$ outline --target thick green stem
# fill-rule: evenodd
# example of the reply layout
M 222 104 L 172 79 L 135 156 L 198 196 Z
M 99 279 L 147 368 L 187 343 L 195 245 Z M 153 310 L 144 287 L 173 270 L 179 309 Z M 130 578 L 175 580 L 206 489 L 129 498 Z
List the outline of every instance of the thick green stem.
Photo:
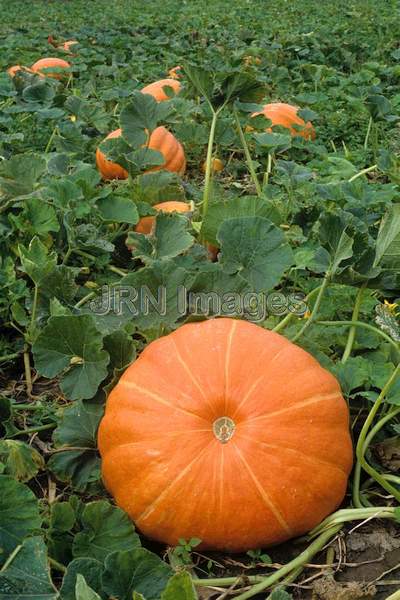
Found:
M 368 147 L 368 143 L 370 135 L 373 122 L 372 116 L 371 118 L 370 116 L 369 120 L 366 134 L 363 146 L 365 151 Z
M 96 296 L 96 292 L 90 292 L 78 301 L 74 306 L 75 309 L 79 308 L 90 300 Z
M 21 353 L 20 352 L 16 352 L 16 353 L 7 354 L 2 356 L 0 356 L 0 362 L 5 362 L 13 359 L 19 357 Z
M 25 377 L 26 381 L 27 393 L 29 397 L 32 395 L 32 378 L 31 374 L 30 357 L 28 347 L 26 346 L 23 353 L 24 365 Z
M 52 423 L 44 425 L 33 427 L 18 431 L 10 435 L 9 438 L 18 437 L 16 436 L 22 435 L 26 435 L 55 428 L 57 426 L 56 423 Z
M 345 349 L 342 356 L 341 362 L 345 364 L 351 354 L 353 346 L 355 340 L 356 330 L 356 326 L 352 325 L 349 331 L 348 337 Z M 355 302 L 352 315 L 352 321 L 357 321 L 359 316 L 362 300 L 362 299 L 366 284 L 365 284 L 359 288 Z
M 272 331 L 277 332 L 281 331 L 284 328 L 292 321 L 295 316 L 298 316 L 294 313 L 290 312 L 272 329 Z M 304 301 L 307 302 L 311 300 L 319 293 L 321 286 L 317 286 L 319 287 L 314 288 L 306 297 Z
M 272 168 L 272 155 L 269 151 L 268 155 L 267 164 L 267 169 L 265 173 L 264 180 L 264 185 L 268 185 L 271 172 Z
M 296 569 L 281 581 L 272 591 L 267 597 L 266 600 L 272 600 L 274 595 L 275 595 L 274 592 L 278 589 L 284 589 L 287 584 L 294 582 L 303 570 L 303 567 L 298 567 L 300 568 Z
M 207 150 L 205 180 L 204 184 L 202 214 L 204 220 L 208 210 L 209 199 L 211 187 L 212 160 L 213 147 L 216 127 L 219 111 L 213 111 L 213 115 L 210 130 Z
M 50 557 L 48 557 L 48 560 L 52 569 L 56 570 L 63 573 L 66 573 L 67 569 L 65 566 L 54 559 Z
M 357 521 L 363 521 L 376 518 L 396 519 L 396 509 L 393 507 L 380 506 L 382 507 L 355 508 L 351 509 L 342 509 L 337 511 L 328 517 L 310 532 L 306 539 L 312 539 L 319 535 L 324 531 L 335 525 L 342 524 L 346 522 Z
M 51 134 L 47 144 L 44 152 L 47 153 L 49 152 L 52 143 L 55 135 L 57 131 L 58 125 L 56 125 L 53 130 Z
M 297 571 L 307 563 L 338 533 L 341 528 L 341 524 L 333 526 L 326 531 L 325 531 L 316 539 L 297 557 L 285 565 L 280 569 L 271 575 L 267 577 L 261 582 L 253 586 L 251 589 L 236 597 L 236 600 L 246 600 L 262 592 L 279 581 L 285 576 L 290 574 L 295 570 Z
M 330 281 L 330 272 L 326 273 L 326 274 L 322 284 L 319 289 L 318 295 L 317 297 L 310 316 L 306 321 L 298 333 L 292 338 L 291 342 L 296 342 L 304 333 L 313 322 L 317 316 L 320 305 L 325 291 Z
M 357 461 L 362 469 L 368 473 L 376 482 L 399 502 L 400 502 L 400 491 L 393 486 L 376 470 L 368 464 L 365 458 L 365 453 L 368 446 L 367 438 L 370 427 L 377 413 L 387 394 L 395 382 L 400 373 L 400 362 L 389 378 L 371 409 L 360 433 L 356 448 Z
M 367 435 L 365 439 L 363 451 L 365 454 L 372 440 L 384 425 L 398 414 L 400 413 L 400 407 L 394 407 L 383 417 L 377 422 Z M 354 472 L 353 481 L 353 488 L 352 495 L 353 503 L 356 507 L 361 508 L 364 506 L 361 500 L 360 491 L 361 462 L 357 461 Z M 388 477 L 382 476 L 386 479 Z
M 246 159 L 247 166 L 256 189 L 257 195 L 261 197 L 262 190 L 256 173 L 254 167 L 252 159 L 250 153 L 240 122 L 239 117 L 236 110 L 234 110 L 234 114 L 238 130 L 239 135 L 244 151 Z
M 376 169 L 379 166 L 376 164 L 373 165 L 367 168 L 363 169 L 351 177 L 348 181 L 350 183 L 352 182 L 363 175 L 368 173 Z

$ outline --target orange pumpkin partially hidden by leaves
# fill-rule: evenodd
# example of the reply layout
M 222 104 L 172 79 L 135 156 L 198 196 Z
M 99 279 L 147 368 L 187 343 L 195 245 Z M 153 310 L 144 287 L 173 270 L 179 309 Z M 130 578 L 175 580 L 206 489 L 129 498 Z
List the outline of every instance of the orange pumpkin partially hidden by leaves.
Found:
M 200 537 L 204 549 L 239 551 L 275 544 L 308 531 L 339 506 L 344 496 L 352 461 L 348 408 L 336 379 L 309 354 L 280 335 L 245 321 L 223 318 L 184 325 L 172 333 L 151 343 L 126 370 L 108 398 L 105 415 L 100 424 L 98 440 L 102 461 L 102 474 L 106 487 L 146 536 L 175 546 L 180 538 Z
M 161 126 L 155 129 L 151 134 L 148 147 L 153 150 L 157 150 L 163 154 L 165 161 L 163 165 L 149 169 L 152 171 L 163 169 L 183 175 L 186 168 L 186 160 L 183 148 L 179 141 L 165 127 Z M 109 161 L 98 147 L 96 153 L 96 164 L 104 180 L 119 179 L 126 179 L 128 176 L 128 171 L 116 163 Z M 117 129 L 107 135 L 106 139 L 115 138 L 121 136 L 121 129 Z
M 154 209 L 161 212 L 168 212 L 166 213 L 174 212 L 185 213 L 190 212 L 191 208 L 190 204 L 185 202 L 179 201 L 164 201 L 166 202 L 159 203 L 153 206 Z M 139 233 L 146 234 L 150 234 L 152 229 L 155 221 L 155 216 L 145 216 L 147 217 L 142 217 L 136 226 L 135 231 Z
M 13 78 L 17 73 L 22 72 L 33 73 L 32 69 L 29 68 L 24 66 L 19 65 L 15 65 L 13 66 L 8 68 L 7 71 L 8 75 Z
M 315 139 L 315 131 L 311 122 L 306 122 L 298 116 L 299 108 L 295 106 L 284 103 L 271 103 L 264 106 L 262 112 L 256 112 L 251 115 L 253 117 L 262 114 L 271 121 L 273 127 L 274 126 L 279 125 L 288 128 L 292 136 L 300 136 L 308 140 Z M 271 132 L 271 128 L 269 128 L 265 131 Z
M 167 78 L 155 82 L 144 87 L 141 91 L 142 93 L 152 95 L 158 102 L 168 100 L 172 97 L 167 94 L 164 88 L 172 88 L 174 96 L 180 92 L 181 86 L 180 82 L 175 78 Z
M 182 78 L 182 67 L 178 65 L 170 69 L 168 72 L 169 77 L 173 79 L 178 79 Z
M 49 77 L 57 79 L 61 79 L 63 76 L 63 74 L 49 71 L 46 69 L 68 69 L 71 65 L 66 61 L 62 59 L 56 58 L 43 58 L 34 63 L 31 68 L 33 72 Z

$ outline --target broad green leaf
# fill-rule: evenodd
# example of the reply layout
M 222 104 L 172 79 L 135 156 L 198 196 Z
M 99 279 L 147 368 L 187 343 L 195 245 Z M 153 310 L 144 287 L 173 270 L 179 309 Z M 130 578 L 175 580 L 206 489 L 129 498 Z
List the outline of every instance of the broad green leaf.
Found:
M 45 203 L 42 198 L 33 197 L 31 198 L 27 198 L 24 202 L 24 210 L 17 216 L 10 214 L 9 218 L 13 221 L 18 228 L 33 236 L 37 234 L 42 236 L 51 231 L 55 232 L 59 231 L 60 226 L 57 217 L 56 213 L 53 207 Z
M 321 216 L 319 233 L 321 242 L 324 247 L 330 254 L 330 272 L 332 276 L 337 272 L 342 262 L 353 256 L 353 238 L 346 233 L 346 222 L 339 216 L 326 213 Z
M 254 134 L 254 138 L 261 147 L 265 148 L 269 151 L 281 152 L 291 147 L 292 139 L 291 134 L 263 132 L 265 133 Z
M 46 161 L 41 157 L 35 154 L 19 154 L 12 156 L 8 161 L 0 161 L 0 189 L 8 196 L 14 197 L 31 193 L 35 188 L 37 182 L 44 173 L 46 169 Z
M 120 370 L 129 365 L 136 357 L 136 346 L 131 336 L 130 336 L 123 330 L 118 330 L 104 337 L 104 347 L 110 356 L 110 361 L 109 368 Z
M 188 63 L 183 63 L 183 68 L 185 75 L 196 91 L 200 94 L 212 105 L 212 98 L 214 90 L 214 85 L 213 74 L 212 72 L 193 65 Z
M 210 205 L 208 209 L 207 214 L 202 224 L 201 234 L 210 243 L 217 244 L 217 233 L 220 226 L 225 220 L 233 218 L 257 216 L 267 218 L 276 225 L 280 225 L 282 221 L 282 217 L 277 209 L 268 199 L 251 196 L 244 196 L 246 197 L 232 198 L 222 202 L 216 202 Z
M 33 537 L 24 541 L 21 548 L 10 563 L 4 570 L 0 572 L 0 600 L 57 600 L 58 593 L 50 578 L 50 574 L 47 559 L 47 549 L 41 537 Z
M 42 104 L 46 104 L 50 103 L 53 99 L 55 95 L 55 89 L 47 80 L 42 80 L 26 87 L 23 91 L 22 97 L 26 102 L 33 103 Z
M 43 469 L 44 465 L 44 460 L 40 453 L 33 447 L 20 440 L 0 440 L 0 462 L 5 464 L 4 474 L 10 475 L 20 481 L 25 482 L 35 477 L 39 470 Z
M 72 547 L 73 535 L 71 531 L 76 522 L 76 514 L 71 502 L 52 502 L 50 509 L 50 514 L 49 527 L 45 534 L 50 556 L 62 564 L 68 564 L 72 558 Z
M 169 581 L 161 596 L 161 600 L 197 600 L 198 596 L 189 573 L 185 571 L 176 573 Z
M 170 566 L 163 561 L 155 554 L 145 549 L 140 548 L 111 554 L 106 558 L 105 565 L 105 570 L 102 577 L 103 589 L 108 595 L 116 600 L 131 600 L 134 591 L 141 593 L 148 600 L 159 600 L 161 594 L 173 572 Z
M 75 596 L 76 600 L 101 600 L 100 596 L 91 588 L 87 584 L 83 575 L 79 574 L 78 573 L 77 577 L 75 589 Z
M 101 382 L 107 376 L 107 366 L 109 362 L 109 355 L 102 349 L 103 339 L 90 315 L 77 315 L 75 316 L 52 316 L 34 343 L 32 350 L 37 371 L 45 377 L 52 378 L 62 373 L 60 386 L 62 390 L 70 399 L 89 398 L 94 396 Z
M 221 247 L 221 256 L 220 261 L 224 271 L 229 274 L 235 274 L 247 282 L 253 291 L 269 291 L 278 284 L 285 271 L 293 264 L 293 254 L 281 230 L 268 220 L 262 217 L 241 217 L 224 221 L 218 230 L 217 239 Z
M 138 211 L 133 201 L 126 197 L 113 195 L 105 198 L 102 198 L 97 201 L 97 206 L 104 221 L 112 223 L 123 223 L 136 224 L 139 219 Z
M 391 261 L 398 267 L 400 260 L 400 204 L 394 204 L 386 213 L 382 219 L 379 230 L 376 242 L 376 254 L 374 262 L 374 266 L 376 266 L 383 262 Z
M 126 513 L 119 508 L 111 505 L 107 500 L 99 500 L 86 505 L 81 517 L 83 531 L 79 533 L 75 536 L 72 550 L 74 557 L 92 557 L 103 562 L 111 552 L 130 550 L 141 546 L 139 537 L 136 533 L 132 522 Z
M 166 201 L 175 200 L 184 200 L 184 190 L 179 176 L 175 173 L 161 170 L 140 175 L 133 183 L 134 191 L 134 198 L 136 202 L 145 202 L 151 205 Z
M 131 101 L 125 106 L 120 115 L 120 124 L 122 132 L 122 137 L 133 147 L 141 146 L 147 142 L 148 137 L 157 126 L 159 121 L 165 116 L 165 108 L 163 108 L 162 103 L 158 103 L 153 96 L 139 92 L 134 92 Z
M 122 305 L 118 300 L 118 293 L 112 309 L 122 314 L 126 322 L 131 321 L 134 325 L 143 330 L 161 326 L 174 327 L 179 319 L 183 316 L 180 307 L 179 300 L 183 289 L 189 289 L 191 284 L 194 279 L 194 275 L 188 272 L 184 268 L 178 267 L 170 260 L 155 261 L 150 265 L 129 274 L 121 280 L 119 289 L 130 294 L 129 299 L 124 292 L 125 300 Z
M 188 231 L 188 219 L 185 215 L 170 213 L 159 213 L 156 217 L 155 222 L 154 235 L 147 238 L 140 234 L 133 233 L 128 236 L 127 243 L 135 248 L 132 251 L 133 255 L 141 258 L 145 262 L 153 260 L 163 260 L 173 258 L 185 252 L 193 245 L 195 241 L 193 237 Z
M 41 524 L 38 501 L 33 493 L 28 487 L 9 476 L 1 474 L 0 479 L 0 547 L 2 551 L 0 554 L 0 564 L 3 564 L 17 545 L 21 544 L 23 539 L 28 535 L 40 528 Z
M 35 236 L 29 244 L 28 248 L 19 245 L 19 252 L 21 261 L 21 265 L 20 269 L 28 275 L 33 280 L 35 284 L 40 285 L 49 275 L 55 268 L 57 261 L 57 254 L 54 252 L 49 252 L 46 246 L 41 242 L 39 238 Z
M 103 600 L 105 596 L 102 589 L 101 578 L 104 568 L 102 562 L 92 558 L 78 558 L 70 562 L 65 575 L 64 576 L 60 592 L 60 596 L 61 600 L 76 600 L 76 596 L 75 594 L 78 575 L 82 575 L 85 579 L 87 585 L 94 591 L 99 594 Z
M 62 450 L 52 455 L 48 463 L 49 469 L 62 481 L 70 482 L 74 488 L 79 491 L 90 490 L 94 485 L 96 490 L 100 479 L 100 461 L 96 447 L 96 437 L 98 425 L 103 414 L 103 406 L 96 403 L 78 401 L 66 408 L 62 411 L 59 424 L 54 433 L 53 438 L 57 449 Z

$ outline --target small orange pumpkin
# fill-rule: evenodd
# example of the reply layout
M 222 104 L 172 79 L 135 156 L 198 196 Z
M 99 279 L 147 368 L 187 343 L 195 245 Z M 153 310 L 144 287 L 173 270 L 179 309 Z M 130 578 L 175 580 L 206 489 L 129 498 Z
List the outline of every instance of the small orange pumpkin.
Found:
M 219 158 L 215 157 L 216 158 L 212 158 L 211 164 L 211 168 L 212 172 L 220 172 L 222 171 L 224 167 L 224 163 Z M 202 165 L 202 172 L 205 174 L 207 165 L 207 161 L 204 161 Z
M 166 202 L 158 203 L 152 207 L 158 211 L 170 213 L 171 212 L 176 212 L 183 213 L 190 212 L 191 208 L 190 204 L 185 202 L 179 201 L 164 201 Z M 155 216 L 147 216 L 141 218 L 135 228 L 136 232 L 144 234 L 149 234 L 153 227 L 155 220 Z
M 273 126 L 278 125 L 288 128 L 292 136 L 300 136 L 308 140 L 315 139 L 315 131 L 311 122 L 304 123 L 306 122 L 297 115 L 299 108 L 298 107 L 284 103 L 271 103 L 264 106 L 262 111 L 253 113 L 252 117 L 262 114 L 267 118 L 271 120 Z M 265 131 L 271 132 L 271 128 L 269 128 Z M 293 125 L 299 126 L 298 130 Z M 300 129 L 301 126 L 304 129 Z
M 173 79 L 178 79 L 182 78 L 182 67 L 178 65 L 170 69 L 168 72 L 169 77 Z
M 102 474 L 106 487 L 145 535 L 173 546 L 181 539 L 200 538 L 204 549 L 239 551 L 275 544 L 304 533 L 315 526 L 342 502 L 352 464 L 352 446 L 349 431 L 349 411 L 336 379 L 309 354 L 280 335 L 248 322 L 226 318 L 220 318 L 184 325 L 172 333 L 152 342 L 126 370 L 108 397 L 105 414 L 100 424 L 98 441 L 102 462 Z
M 171 99 L 165 92 L 164 87 L 172 88 L 175 95 L 179 93 L 181 88 L 180 82 L 175 78 L 167 78 L 155 82 L 144 87 L 141 91 L 142 93 L 152 95 L 158 102 L 163 101 Z
M 54 73 L 48 72 L 45 70 L 54 68 L 61 69 L 68 69 L 71 65 L 66 61 L 62 59 L 49 57 L 47 58 L 43 58 L 34 63 L 31 68 L 33 72 L 49 77 L 57 79 L 60 79 L 64 76 L 60 73 Z
M 151 149 L 156 150 L 162 153 L 165 159 L 165 163 L 159 167 L 154 167 L 151 171 L 163 169 L 183 175 L 186 168 L 186 160 L 183 148 L 179 141 L 165 127 L 161 126 L 155 129 L 151 134 L 148 147 Z M 98 147 L 96 153 L 96 164 L 104 180 L 119 179 L 126 179 L 129 173 L 122 167 L 116 163 L 109 161 Z M 106 139 L 115 138 L 121 136 L 121 129 L 117 129 L 107 135 Z
M 13 78 L 18 72 L 23 71 L 21 72 L 26 72 L 33 73 L 32 69 L 31 69 L 28 67 L 17 65 L 16 65 L 9 67 L 7 70 L 8 75 Z

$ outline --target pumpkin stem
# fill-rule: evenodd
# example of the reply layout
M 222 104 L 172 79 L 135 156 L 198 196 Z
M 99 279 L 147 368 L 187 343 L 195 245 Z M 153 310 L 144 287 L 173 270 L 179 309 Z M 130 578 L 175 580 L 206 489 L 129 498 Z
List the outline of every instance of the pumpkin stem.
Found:
M 232 437 L 234 433 L 235 429 L 235 422 L 231 418 L 227 417 L 220 417 L 214 421 L 213 426 L 213 432 L 216 438 L 223 444 L 227 443 Z

